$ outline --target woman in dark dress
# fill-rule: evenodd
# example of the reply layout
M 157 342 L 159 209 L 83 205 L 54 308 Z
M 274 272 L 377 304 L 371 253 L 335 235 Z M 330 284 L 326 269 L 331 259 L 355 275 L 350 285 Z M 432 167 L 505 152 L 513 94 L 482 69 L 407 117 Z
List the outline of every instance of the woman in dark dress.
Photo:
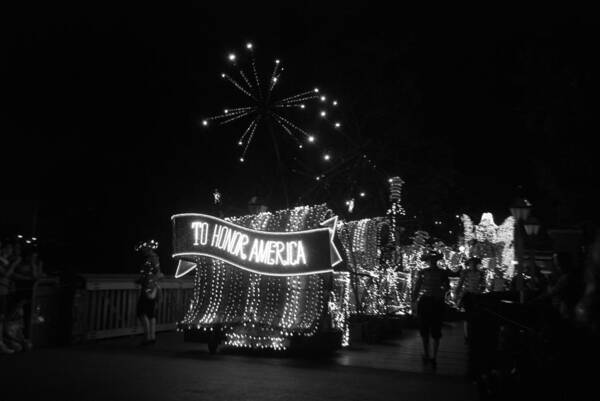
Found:
M 159 258 L 155 251 L 158 246 L 158 241 L 150 240 L 138 244 L 134 249 L 141 254 L 144 259 L 140 272 L 140 276 L 136 282 L 140 285 L 141 289 L 137 309 L 137 314 L 142 323 L 144 331 L 144 339 L 141 345 L 148 345 L 156 343 L 156 315 L 157 307 L 160 296 L 160 288 L 158 282 L 163 275 L 160 271 L 160 267 Z

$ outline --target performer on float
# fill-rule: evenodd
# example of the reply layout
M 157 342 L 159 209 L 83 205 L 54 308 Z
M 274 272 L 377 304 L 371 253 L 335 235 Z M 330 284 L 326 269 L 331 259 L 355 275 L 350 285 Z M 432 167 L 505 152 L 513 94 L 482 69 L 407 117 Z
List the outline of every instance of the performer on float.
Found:
M 142 324 L 144 332 L 144 339 L 140 345 L 153 345 L 156 341 L 156 315 L 157 305 L 160 298 L 161 290 L 158 282 L 163 276 L 160 269 L 159 257 L 155 251 L 158 247 L 158 242 L 153 240 L 138 243 L 135 248 L 135 251 L 140 253 L 144 260 L 140 272 L 140 276 L 135 282 L 141 285 L 141 289 L 137 309 L 137 314 Z

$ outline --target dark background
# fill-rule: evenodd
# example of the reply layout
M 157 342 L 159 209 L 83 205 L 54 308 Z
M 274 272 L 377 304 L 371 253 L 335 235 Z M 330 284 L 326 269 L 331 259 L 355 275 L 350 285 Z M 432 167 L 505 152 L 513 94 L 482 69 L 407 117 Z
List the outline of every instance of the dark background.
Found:
M 77 271 L 132 272 L 131 249 L 139 239 L 159 239 L 164 265 L 170 250 L 170 216 L 176 212 L 213 212 L 212 191 L 217 187 L 223 194 L 223 211 L 228 214 L 243 214 L 250 196 L 260 195 L 272 210 L 284 207 L 274 150 L 266 133 L 259 131 L 245 163 L 240 166 L 237 140 L 244 127 L 236 125 L 203 129 L 198 124 L 202 118 L 243 102 L 243 98 L 219 79 L 229 51 L 240 51 L 248 39 L 255 44 L 262 71 L 268 71 L 274 57 L 281 58 L 286 68 L 280 94 L 291 94 L 317 86 L 341 102 L 337 115 L 345 130 L 336 133 L 308 120 L 305 127 L 320 134 L 318 144 L 300 153 L 283 135 L 279 136 L 292 205 L 327 201 L 344 218 L 343 201 L 357 196 L 356 209 L 350 219 L 385 214 L 387 178 L 397 174 L 405 179 L 403 206 L 407 209 L 406 227 L 427 229 L 444 238 L 453 237 L 457 227 L 456 214 L 466 212 L 476 219 L 483 211 L 495 212 L 498 224 L 509 214 L 508 205 L 517 194 L 528 198 L 545 227 L 595 225 L 598 221 L 596 128 L 592 122 L 591 99 L 592 61 L 596 48 L 594 23 L 586 10 L 434 10 L 427 13 L 377 7 L 346 7 L 301 3 L 293 8 L 247 6 L 205 7 L 199 2 L 179 7 L 124 6 L 103 8 L 59 5 L 4 10 L 2 14 L 2 83 L 0 229 L 3 235 L 38 235 L 52 265 Z M 318 184 L 313 178 L 346 157 L 350 160 Z M 320 159 L 326 150 L 335 157 L 330 165 Z M 366 154 L 371 163 L 350 156 Z M 357 198 L 359 190 L 368 193 L 364 199 Z

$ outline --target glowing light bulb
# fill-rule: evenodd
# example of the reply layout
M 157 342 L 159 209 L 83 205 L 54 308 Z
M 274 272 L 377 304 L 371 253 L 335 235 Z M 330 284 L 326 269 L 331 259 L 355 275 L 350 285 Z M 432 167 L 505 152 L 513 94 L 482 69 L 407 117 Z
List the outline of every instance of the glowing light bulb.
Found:
M 207 126 L 208 125 L 208 121 L 207 120 L 203 120 L 202 123 L 203 126 Z
M 315 141 L 315 137 L 311 135 L 311 136 L 308 137 L 308 141 L 311 142 L 311 143 Z
M 318 88 L 314 88 L 314 92 L 317 93 L 319 93 L 319 89 Z
M 337 106 L 337 104 L 338 104 L 336 100 L 335 100 L 332 102 L 333 106 Z
M 231 61 L 235 61 L 236 57 L 237 56 L 233 53 L 230 53 L 228 57 L 229 60 Z
M 325 111 L 321 111 L 320 114 L 321 117 L 325 117 L 326 116 L 326 112 Z
M 250 50 L 253 48 L 253 44 L 250 42 L 249 41 L 246 45 L 246 48 Z
M 335 125 L 336 128 L 338 128 L 342 125 L 338 122 L 336 122 Z
M 326 97 L 325 96 L 321 96 L 320 99 L 322 102 L 326 101 Z
M 330 160 L 331 156 L 329 154 L 325 154 L 323 157 L 325 161 L 326 159 L 326 161 Z

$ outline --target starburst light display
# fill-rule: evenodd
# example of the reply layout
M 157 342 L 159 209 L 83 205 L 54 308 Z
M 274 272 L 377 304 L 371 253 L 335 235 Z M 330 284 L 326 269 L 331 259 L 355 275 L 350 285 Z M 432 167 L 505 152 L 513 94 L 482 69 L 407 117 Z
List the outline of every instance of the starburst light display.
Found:
M 257 132 L 266 130 L 270 130 L 274 135 L 283 134 L 290 137 L 298 148 L 302 149 L 306 145 L 314 144 L 317 140 L 316 135 L 307 131 L 297 121 L 299 117 L 306 118 L 307 114 L 317 119 L 328 121 L 329 116 L 328 107 L 337 107 L 338 101 L 329 97 L 316 88 L 285 96 L 278 95 L 276 90 L 283 77 L 284 67 L 280 59 L 274 59 L 270 75 L 262 76 L 257 65 L 255 54 L 255 46 L 251 43 L 247 43 L 244 50 L 240 53 L 228 53 L 227 60 L 231 71 L 221 73 L 221 78 L 233 86 L 245 101 L 245 104 L 223 108 L 223 113 L 202 119 L 201 125 L 207 128 L 214 124 L 224 125 L 238 121 L 244 121 L 244 128 L 236 143 L 242 150 L 238 161 L 243 162 Z M 338 121 L 329 122 L 334 129 L 339 129 L 342 124 Z M 332 157 L 327 153 L 324 158 L 328 160 Z

